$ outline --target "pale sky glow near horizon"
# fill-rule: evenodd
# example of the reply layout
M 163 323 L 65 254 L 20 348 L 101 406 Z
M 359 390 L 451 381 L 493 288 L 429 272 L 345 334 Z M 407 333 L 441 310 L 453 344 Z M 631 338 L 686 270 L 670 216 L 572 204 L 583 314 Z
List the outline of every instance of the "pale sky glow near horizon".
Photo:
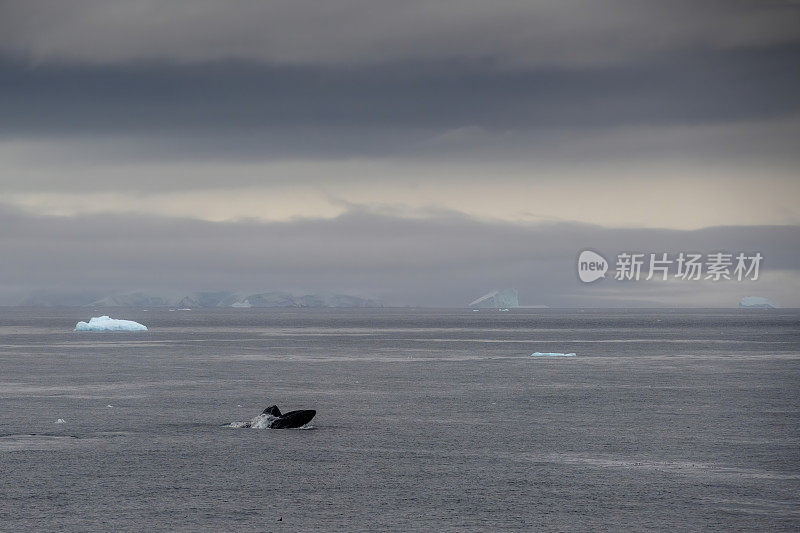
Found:
M 73 1 L 0 2 L 0 304 L 14 303 L 32 292 L 237 289 L 336 291 L 370 295 L 396 305 L 460 306 L 493 288 L 517 287 L 522 303 L 555 306 L 734 306 L 743 295 L 764 295 L 788 307 L 800 305 L 800 133 L 800 4 L 792 1 L 631 2 L 627 1 L 496 2 L 450 1 L 387 3 L 343 1 L 320 4 L 307 2 Z M 765 254 L 764 278 L 751 284 L 580 284 L 574 259 L 584 247 L 605 251 L 760 251 Z

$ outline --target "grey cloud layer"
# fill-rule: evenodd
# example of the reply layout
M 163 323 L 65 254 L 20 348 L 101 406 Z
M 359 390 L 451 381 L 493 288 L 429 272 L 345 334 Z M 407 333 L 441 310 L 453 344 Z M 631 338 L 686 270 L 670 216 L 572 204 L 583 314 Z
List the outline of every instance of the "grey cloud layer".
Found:
M 152 191 L 174 193 L 161 213 L 176 217 L 174 201 L 208 210 L 190 199 L 192 191 L 224 190 L 231 205 L 253 185 L 278 198 L 281 186 L 297 193 L 302 204 L 309 189 L 336 194 L 375 180 L 413 189 L 415 180 L 437 181 L 456 190 L 468 180 L 502 188 L 520 181 L 548 185 L 518 193 L 533 211 L 551 184 L 562 186 L 558 210 L 568 216 L 593 200 L 580 194 L 588 180 L 621 178 L 607 194 L 652 212 L 668 210 L 677 222 L 703 207 L 731 211 L 731 194 L 698 199 L 691 185 L 713 178 L 736 194 L 737 184 L 759 180 L 780 198 L 791 197 L 799 157 L 800 105 L 800 9 L 797 2 L 570 0 L 543 2 L 416 0 L 407 2 L 215 1 L 97 0 L 0 2 L 0 187 L 1 201 L 57 214 L 72 199 L 61 193 L 109 192 L 90 201 L 100 205 L 119 192 L 122 204 Z M 727 305 L 741 297 L 738 286 L 637 285 L 620 290 L 609 284 L 580 286 L 572 269 L 576 253 L 587 246 L 609 253 L 632 248 L 648 251 L 728 249 L 765 252 L 774 277 L 754 292 L 789 290 L 797 295 L 798 227 L 728 227 L 697 231 L 617 230 L 568 223 L 540 226 L 487 223 L 452 214 L 407 218 L 375 215 L 377 204 L 408 201 L 408 197 L 376 188 L 369 211 L 355 209 L 333 220 L 300 220 L 284 223 L 213 223 L 141 214 L 47 218 L 0 209 L 0 298 L 36 289 L 286 289 L 359 291 L 399 304 L 460 305 L 492 287 L 517 286 L 525 303 L 559 305 L 645 304 L 696 303 L 700 292 L 706 305 Z M 752 186 L 738 194 L 763 213 L 786 209 L 788 224 L 796 221 L 795 211 Z M 649 186 L 670 187 L 683 176 L 687 202 L 671 204 Z M 626 196 L 624 179 L 643 184 L 636 196 Z M 478 193 L 449 206 L 465 212 Z M 91 204 L 73 212 L 99 212 Z
M 138 0 L 134 2 L 123 0 L 28 0 L 24 2 L 3 2 L 0 20 L 0 49 L 39 61 L 71 61 L 97 63 L 146 60 L 194 62 L 232 58 L 279 64 L 373 64 L 411 60 L 492 59 L 508 65 L 606 64 L 673 50 L 769 45 L 798 40 L 796 29 L 800 24 L 800 11 L 794 1 L 673 0 L 669 2 L 632 0 L 571 0 L 547 1 L 415 0 L 399 2 L 377 2 L 366 0 L 339 0 L 331 3 L 302 0 L 259 1 Z
M 27 291 L 43 289 L 107 291 L 111 290 L 282 289 L 353 291 L 382 298 L 389 304 L 460 306 L 493 287 L 515 286 L 520 290 L 522 303 L 557 306 L 604 305 L 668 305 L 677 291 L 683 297 L 682 305 L 734 306 L 740 297 L 752 293 L 776 297 L 786 305 L 796 305 L 800 241 L 799 227 L 725 227 L 695 231 L 615 230 L 569 223 L 531 226 L 481 222 L 458 215 L 441 214 L 413 220 L 380 215 L 357 209 L 330 221 L 311 220 L 282 223 L 209 223 L 189 220 L 111 216 L 63 218 L 35 217 L 6 209 L 0 211 L 0 248 L 5 253 L 0 269 L 2 303 L 9 303 Z M 630 284 L 624 287 L 607 282 L 589 286 L 578 283 L 574 264 L 579 251 L 590 247 L 613 257 L 618 251 L 760 251 L 766 256 L 764 271 L 783 275 L 748 284 Z
M 393 65 L 351 68 L 315 67 L 280 67 L 232 62 L 199 65 L 75 66 L 27 66 L 17 61 L 0 62 L 0 141 L 41 140 L 51 143 L 32 156 L 31 167 L 7 167 L 3 175 L 6 189 L 64 188 L 67 175 L 70 189 L 101 186 L 107 189 L 136 187 L 136 180 L 98 184 L 78 172 L 69 175 L 69 161 L 140 163 L 150 160 L 201 161 L 213 159 L 235 161 L 369 157 L 446 161 L 493 160 L 531 165 L 531 175 L 542 175 L 553 164 L 589 164 L 653 160 L 654 170 L 663 161 L 748 159 L 771 167 L 797 164 L 796 134 L 800 127 L 800 72 L 795 67 L 799 47 L 703 53 L 690 57 L 660 56 L 645 64 L 582 69 L 504 70 L 485 62 Z M 45 179 L 26 171 L 50 162 L 62 170 Z M 189 173 L 183 181 L 165 185 L 173 190 L 200 184 Z M 149 188 L 157 176 L 141 175 L 140 186 Z M 250 180 L 224 183 L 235 186 L 261 182 L 255 173 Z
M 16 158 L 0 175 L 6 190 L 148 190 L 159 183 L 159 176 L 101 180 L 102 172 L 71 171 L 70 164 L 145 164 L 149 161 L 253 161 L 282 159 L 395 158 L 399 169 L 409 161 L 496 161 L 528 167 L 532 179 L 550 174 L 554 167 L 565 163 L 591 166 L 650 161 L 656 174 L 664 161 L 763 165 L 771 168 L 796 166 L 800 108 L 800 40 L 785 28 L 800 12 L 791 2 L 394 2 L 237 2 L 234 9 L 229 2 L 34 2 L 3 3 L 0 19 L 0 78 L 0 140 Z M 218 185 L 243 186 L 266 183 L 261 175 L 209 183 L 187 171 L 185 178 L 161 185 L 171 191 Z M 13 143 L 20 140 L 46 142 L 26 160 Z
M 556 68 L 512 71 L 497 68 L 486 62 L 452 63 L 420 63 L 354 68 L 264 66 L 232 62 L 188 66 L 144 65 L 121 67 L 30 67 L 15 61 L 0 62 L 0 81 L 3 97 L 0 109 L 0 134 L 68 133 L 85 134 L 125 131 L 197 132 L 202 133 L 255 132 L 278 128 L 418 128 L 441 129 L 465 127 L 508 128 L 604 127 L 625 124 L 680 124 L 774 116 L 800 110 L 800 74 L 795 67 L 800 45 L 757 50 L 699 53 L 689 56 L 659 56 L 640 64 L 579 69 Z

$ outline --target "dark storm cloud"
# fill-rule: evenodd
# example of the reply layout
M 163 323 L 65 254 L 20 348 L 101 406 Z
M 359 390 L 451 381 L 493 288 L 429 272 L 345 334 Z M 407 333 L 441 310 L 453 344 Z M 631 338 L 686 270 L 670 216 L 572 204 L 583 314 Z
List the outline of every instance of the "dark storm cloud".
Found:
M 30 0 L 0 3 L 0 49 L 40 62 L 66 61 L 104 64 L 156 60 L 184 63 L 234 58 L 264 63 L 303 65 L 359 65 L 406 61 L 491 59 L 507 65 L 593 65 L 623 62 L 660 52 L 770 45 L 796 40 L 800 13 L 792 0 L 767 2 L 743 0 L 575 0 L 541 1 L 499 0 L 408 0 L 404 2 L 283 0 L 198 1 L 194 0 L 71 0 Z
M 800 111 L 800 71 L 797 67 L 800 46 L 698 53 L 689 56 L 661 55 L 639 64 L 576 69 L 540 68 L 529 70 L 505 70 L 484 62 L 398 64 L 368 67 L 285 67 L 229 62 L 198 65 L 52 66 L 31 67 L 11 59 L 0 64 L 0 136 L 138 134 L 212 136 L 222 139 L 234 134 L 236 145 L 258 147 L 276 151 L 295 150 L 304 135 L 317 150 L 358 151 L 356 137 L 366 153 L 377 148 L 389 152 L 398 134 L 411 140 L 422 132 L 467 127 L 501 130 L 611 127 L 635 124 L 660 125 L 731 121 L 778 116 Z M 374 130 L 386 132 L 386 145 L 375 148 Z
M 234 10 L 225 2 L 47 2 L 3 3 L 0 22 L 0 147 L 19 155 L 14 140 L 47 142 L 28 160 L 4 168 L 5 190 L 50 191 L 56 189 L 151 190 L 161 178 L 153 174 L 117 179 L 66 168 L 76 162 L 85 165 L 222 160 L 240 162 L 269 159 L 395 158 L 407 161 L 435 158 L 446 161 L 491 160 L 556 164 L 645 160 L 704 161 L 743 158 L 776 167 L 794 164 L 800 109 L 800 37 L 786 29 L 800 14 L 790 3 L 724 2 L 445 2 L 373 3 L 237 2 Z M 159 186 L 172 191 L 210 185 L 187 171 L 186 178 Z M 226 183 L 222 176 L 210 186 L 264 184 L 264 177 L 256 174 Z M 713 132 L 670 132 L 665 139 L 656 129 L 719 127 Z M 647 128 L 621 138 L 607 132 L 624 128 Z M 750 124 L 778 119 L 784 122 L 776 127 Z M 548 172 L 531 166 L 531 176 Z
M 568 223 L 528 226 L 482 222 L 461 215 L 441 213 L 418 219 L 397 218 L 355 209 L 333 220 L 303 220 L 281 223 L 214 223 L 176 219 L 113 216 L 60 218 L 31 216 L 9 209 L 0 210 L 0 247 L 5 255 L 0 267 L 3 303 L 13 303 L 12 296 L 43 289 L 103 291 L 144 289 L 153 291 L 212 289 L 234 290 L 291 289 L 311 291 L 351 291 L 380 297 L 390 304 L 462 306 L 491 288 L 511 286 L 519 288 L 522 304 L 547 304 L 553 306 L 602 305 L 636 302 L 639 292 L 647 292 L 638 305 L 659 305 L 677 290 L 674 286 L 645 284 L 625 288 L 611 298 L 606 294 L 614 282 L 606 281 L 590 286 L 577 282 L 575 260 L 579 251 L 590 247 L 612 257 L 619 251 L 666 252 L 689 251 L 760 251 L 765 257 L 764 272 L 788 271 L 796 277 L 800 266 L 800 232 L 798 227 L 728 227 L 689 231 L 640 229 L 618 230 Z M 712 295 L 703 301 L 708 305 L 734 305 L 742 295 L 769 287 L 761 281 L 747 285 L 719 284 L 698 290 L 698 285 L 681 285 L 681 290 L 690 290 L 683 304 L 692 305 L 704 291 Z M 797 297 L 788 286 L 784 301 Z

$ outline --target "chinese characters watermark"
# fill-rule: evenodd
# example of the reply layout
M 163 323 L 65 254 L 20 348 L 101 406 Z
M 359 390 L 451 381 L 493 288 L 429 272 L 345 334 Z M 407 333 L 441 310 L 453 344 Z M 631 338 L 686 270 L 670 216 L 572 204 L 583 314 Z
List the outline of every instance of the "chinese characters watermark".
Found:
M 613 279 L 620 281 L 658 280 L 665 281 L 671 279 L 686 281 L 715 280 L 754 281 L 758 280 L 763 259 L 761 252 L 747 253 L 743 252 L 729 253 L 720 251 L 706 254 L 687 252 L 671 253 L 664 252 L 652 253 L 620 252 L 616 258 Z M 578 273 L 581 281 L 588 283 L 604 278 L 610 266 L 603 256 L 591 250 L 585 250 L 578 256 Z

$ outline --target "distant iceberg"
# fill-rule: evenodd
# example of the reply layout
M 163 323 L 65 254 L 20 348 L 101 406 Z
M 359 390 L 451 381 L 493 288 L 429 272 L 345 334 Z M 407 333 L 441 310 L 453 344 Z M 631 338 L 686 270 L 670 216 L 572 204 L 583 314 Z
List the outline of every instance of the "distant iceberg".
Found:
M 147 331 L 147 327 L 137 322 L 128 320 L 113 319 L 108 316 L 103 316 L 99 317 L 92 317 L 88 323 L 81 321 L 76 324 L 75 331 Z
M 140 291 L 125 293 L 117 293 L 101 297 L 96 293 L 36 293 L 21 301 L 21 305 L 30 306 L 90 306 L 94 308 L 115 307 L 127 307 L 145 309 L 167 308 L 175 310 L 221 307 L 312 308 L 360 308 L 383 307 L 383 303 L 376 299 L 345 294 L 325 293 L 317 293 L 298 295 L 292 293 L 277 291 L 262 292 L 251 294 L 238 291 L 201 291 L 183 295 L 168 291 L 154 294 Z
M 359 308 L 382 307 L 383 305 L 380 301 L 369 298 L 363 298 L 350 295 L 322 293 L 318 294 L 309 294 L 298 296 L 287 292 L 274 291 L 256 294 L 252 294 L 239 301 L 241 305 L 236 307 L 283 308 L 290 308 L 294 307 L 305 308 Z
M 517 290 L 512 288 L 495 290 L 471 302 L 468 307 L 477 308 L 500 309 L 516 308 L 519 307 Z
M 530 355 L 533 357 L 572 357 L 576 356 L 576 353 L 569 353 L 547 352 L 536 352 Z
M 780 307 L 777 303 L 767 298 L 754 296 L 748 296 L 741 299 L 739 303 L 739 308 L 751 308 L 772 309 L 776 309 Z
M 123 294 L 118 294 L 110 295 L 95 301 L 91 305 L 94 307 L 133 307 L 144 308 L 163 307 L 171 305 L 171 299 L 167 297 L 159 295 L 154 296 L 140 291 Z

